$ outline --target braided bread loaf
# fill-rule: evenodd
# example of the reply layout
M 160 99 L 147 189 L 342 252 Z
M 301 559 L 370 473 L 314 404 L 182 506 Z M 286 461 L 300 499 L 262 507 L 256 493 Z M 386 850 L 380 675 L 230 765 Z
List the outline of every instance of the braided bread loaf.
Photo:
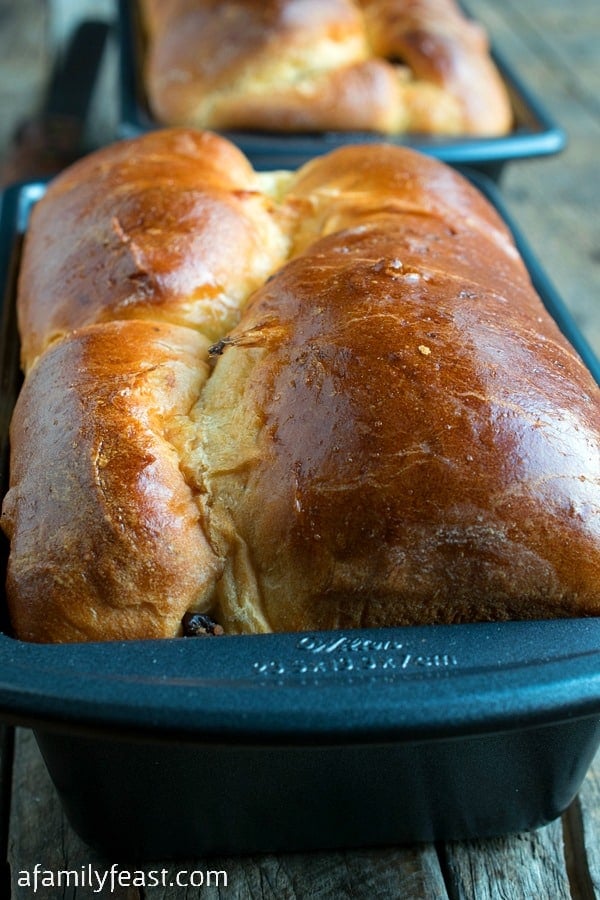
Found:
M 600 614 L 600 391 L 544 310 L 505 226 L 485 199 L 450 167 L 406 149 L 380 145 L 348 147 L 313 161 L 295 173 L 256 173 L 235 147 L 215 135 L 174 128 L 108 147 L 81 161 L 56 179 L 33 212 L 21 270 L 18 306 L 26 378 L 12 422 L 11 482 L 1 522 L 11 541 L 7 592 L 15 633 L 26 640 L 49 641 L 176 636 L 186 612 L 206 613 L 229 633 Z
M 480 25 L 466 18 L 453 0 L 231 0 L 141 0 L 147 51 L 144 73 L 149 104 L 156 117 L 165 124 L 191 125 L 204 128 L 284 131 L 361 130 L 388 133 L 416 132 L 490 136 L 505 134 L 511 127 L 512 114 L 506 88 L 491 58 L 486 33 Z

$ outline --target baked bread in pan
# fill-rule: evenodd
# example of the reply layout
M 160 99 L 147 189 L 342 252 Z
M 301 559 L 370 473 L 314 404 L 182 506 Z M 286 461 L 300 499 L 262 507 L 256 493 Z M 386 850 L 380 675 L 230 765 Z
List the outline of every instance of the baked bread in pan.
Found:
M 454 0 L 199 0 L 139 0 L 146 46 L 143 74 L 149 106 L 159 123 L 207 128 L 289 132 L 324 131 L 372 131 L 390 134 L 412 132 L 453 135 L 499 136 L 511 130 L 512 114 L 507 90 L 490 54 L 486 32 L 481 25 L 467 18 Z
M 491 205 L 466 179 L 443 163 L 404 148 L 381 144 L 348 147 L 311 161 L 295 173 L 257 173 L 233 144 L 211 133 L 172 128 L 99 150 L 58 176 L 33 210 L 20 273 L 18 302 L 25 380 L 12 420 L 10 488 L 3 504 L 2 525 L 11 542 L 6 593 L 16 636 L 38 642 L 177 636 L 191 613 L 202 613 L 229 633 L 598 615 L 600 611 L 600 390 L 535 293 L 509 232 Z

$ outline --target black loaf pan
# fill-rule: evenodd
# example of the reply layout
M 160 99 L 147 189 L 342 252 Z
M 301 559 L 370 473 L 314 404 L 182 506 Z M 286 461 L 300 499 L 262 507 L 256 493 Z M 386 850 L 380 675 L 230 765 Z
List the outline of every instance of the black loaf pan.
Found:
M 531 159 L 556 154 L 566 146 L 566 136 L 563 130 L 550 116 L 543 106 L 494 48 L 493 56 L 509 91 L 515 122 L 513 130 L 505 136 L 485 138 L 477 137 L 451 137 L 420 135 L 385 136 L 365 132 L 302 134 L 289 135 L 240 131 L 226 131 L 220 132 L 239 147 L 258 169 L 296 168 L 312 158 L 347 144 L 385 141 L 410 147 L 438 158 L 452 165 L 465 166 L 483 172 L 495 181 L 499 180 L 505 165 L 511 161 Z M 136 3 L 131 0 L 119 0 L 118 40 L 119 54 L 119 136 L 127 138 L 160 127 L 150 111 L 146 100 L 142 74 L 144 43 Z
M 35 645 L 12 639 L 7 622 L 0 638 L 0 719 L 33 728 L 69 819 L 84 840 L 112 859 L 192 858 L 203 854 L 322 849 L 490 836 L 534 828 L 562 814 L 574 797 L 600 742 L 600 618 L 462 625 L 95 644 Z M 19 386 L 14 300 L 19 250 L 31 204 L 43 194 L 43 184 L 29 184 L 8 190 L 2 206 L 0 264 L 4 300 L 0 338 L 2 490 L 7 489 L 7 424 Z M 600 366 L 519 234 L 515 236 L 539 294 L 599 380 Z M 505 217 L 495 187 L 481 175 L 470 175 Z

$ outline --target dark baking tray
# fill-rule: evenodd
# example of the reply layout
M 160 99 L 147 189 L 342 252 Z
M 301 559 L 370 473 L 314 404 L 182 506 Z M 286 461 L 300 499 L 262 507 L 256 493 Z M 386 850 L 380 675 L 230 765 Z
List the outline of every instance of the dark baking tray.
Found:
M 574 798 L 600 742 L 600 618 L 152 641 L 37 646 L 14 639 L 6 622 L 0 638 L 0 719 L 33 728 L 68 817 L 83 839 L 112 859 L 191 858 L 205 854 L 316 849 L 493 836 L 537 827 L 559 816 Z M 14 301 L 20 246 L 31 204 L 43 194 L 43 183 L 15 186 L 4 195 L 0 223 L 0 284 L 4 293 L 0 334 L 1 422 L 1 489 L 5 491 L 8 467 L 7 426 L 20 383 Z M 600 367 L 565 307 L 517 231 L 519 247 L 542 299 L 599 381 Z M 470 176 L 506 217 L 496 190 L 482 175 Z
M 401 144 L 429 154 L 453 165 L 466 166 L 483 172 L 494 180 L 498 180 L 507 162 L 551 155 L 560 152 L 566 145 L 566 133 L 550 116 L 543 106 L 494 48 L 492 54 L 509 90 L 515 119 L 514 129 L 506 136 L 487 138 L 452 138 L 422 135 L 385 136 L 363 132 L 284 135 L 280 134 L 230 131 L 220 132 L 243 150 L 258 169 L 296 168 L 312 158 L 349 143 L 386 141 Z M 119 133 L 124 139 L 160 127 L 147 106 L 142 78 L 142 63 L 144 47 L 136 4 L 130 0 L 119 0 L 118 44 L 119 48 Z

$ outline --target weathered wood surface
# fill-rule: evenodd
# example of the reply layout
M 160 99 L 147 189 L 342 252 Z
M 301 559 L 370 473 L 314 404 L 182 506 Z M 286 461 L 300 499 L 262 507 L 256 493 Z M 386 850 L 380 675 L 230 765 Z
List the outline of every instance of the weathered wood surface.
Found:
M 576 800 L 561 820 L 537 831 L 494 840 L 431 846 L 302 855 L 257 856 L 253 858 L 181 861 L 167 869 L 170 875 L 183 868 L 227 871 L 228 887 L 118 889 L 110 896 L 130 900 L 172 900 L 182 898 L 312 898 L 405 898 L 409 900 L 546 900 L 600 900 L 600 757 L 599 753 Z M 469 0 L 469 9 L 489 27 L 498 48 L 568 133 L 569 147 L 557 157 L 509 166 L 501 182 L 507 205 L 596 352 L 600 353 L 600 80 L 600 4 L 595 0 L 555 4 L 542 0 Z M 19 872 L 40 864 L 47 870 L 78 869 L 90 863 L 102 871 L 108 862 L 95 857 L 68 826 L 31 733 L 18 729 L 13 760 L 11 730 L 0 729 L 0 896 L 6 896 L 10 865 L 13 897 L 33 897 L 31 890 L 17 884 Z M 0 156 L 17 122 L 37 108 L 53 53 L 75 19 L 85 16 L 111 17 L 115 9 L 111 0 L 0 0 Z M 113 137 L 116 118 L 114 53 L 109 56 L 92 117 L 91 142 L 101 143 Z M 35 896 L 43 900 L 62 896 L 81 900 L 102 895 L 86 889 L 40 888 Z
M 577 828 L 581 823 L 581 840 L 576 839 L 575 847 L 585 859 L 589 880 L 587 889 L 589 896 L 600 897 L 600 753 L 596 758 L 595 764 L 590 771 L 579 794 L 577 806 L 579 813 Z
M 592 0 L 574 0 L 568 3 L 550 3 L 542 0 L 469 0 L 469 8 L 488 28 L 502 55 L 544 105 L 548 112 L 566 131 L 569 144 L 561 154 L 508 167 L 502 185 L 507 205 L 537 256 L 597 354 L 600 354 L 600 171 L 600 5 Z

